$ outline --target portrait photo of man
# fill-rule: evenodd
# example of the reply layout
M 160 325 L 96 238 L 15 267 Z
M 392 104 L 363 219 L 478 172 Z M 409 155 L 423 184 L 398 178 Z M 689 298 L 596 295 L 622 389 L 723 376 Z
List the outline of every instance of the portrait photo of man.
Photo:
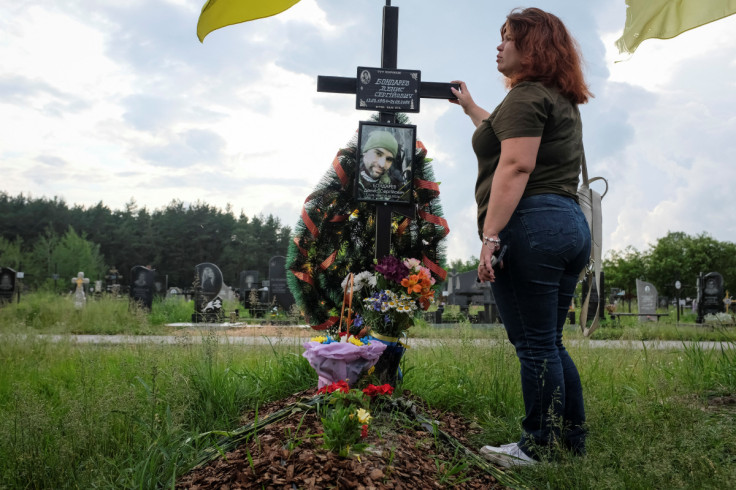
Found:
M 414 126 L 385 126 L 366 123 L 361 123 L 358 150 L 359 156 L 358 163 L 356 196 L 358 200 L 363 200 L 389 202 L 409 202 L 411 197 L 411 152 L 404 149 L 414 147 Z

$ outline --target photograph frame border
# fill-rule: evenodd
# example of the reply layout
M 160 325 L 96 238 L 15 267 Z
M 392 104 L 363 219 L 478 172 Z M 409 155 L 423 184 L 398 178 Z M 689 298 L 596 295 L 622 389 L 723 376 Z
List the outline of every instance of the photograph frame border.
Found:
M 354 196 L 357 201 L 390 204 L 414 204 L 414 187 L 413 183 L 415 171 L 414 159 L 417 139 L 416 133 L 417 125 L 407 124 L 396 124 L 372 121 L 360 121 L 356 149 L 355 189 Z M 407 199 L 381 197 L 366 195 L 362 188 L 360 178 L 362 163 L 362 151 L 363 143 L 375 130 L 389 130 L 396 138 L 396 131 L 404 133 L 398 137 L 400 149 L 402 169 L 400 170 L 405 182 L 401 188 L 402 195 L 409 194 Z M 408 158 L 408 168 L 403 167 L 404 163 Z M 403 145 L 408 145 L 409 151 Z

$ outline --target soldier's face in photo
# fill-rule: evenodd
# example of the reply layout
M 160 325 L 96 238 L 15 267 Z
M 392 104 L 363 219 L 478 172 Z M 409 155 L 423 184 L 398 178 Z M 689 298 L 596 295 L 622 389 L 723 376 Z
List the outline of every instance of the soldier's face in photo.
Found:
M 366 172 L 370 177 L 376 179 L 382 176 L 385 172 L 389 170 L 394 161 L 394 157 L 393 153 L 386 149 L 382 148 L 375 148 L 369 150 L 363 154 L 363 165 Z

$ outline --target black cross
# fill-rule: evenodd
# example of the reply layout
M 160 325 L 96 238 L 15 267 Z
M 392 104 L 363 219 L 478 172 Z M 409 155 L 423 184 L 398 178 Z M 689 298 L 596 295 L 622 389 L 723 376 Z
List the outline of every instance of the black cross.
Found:
M 391 216 L 395 213 L 413 219 L 415 218 L 415 209 L 413 205 L 400 203 L 378 203 L 376 207 L 376 246 L 375 255 L 377 259 L 390 254 L 391 222 Z M 391 7 L 391 0 L 387 0 L 383 12 L 383 22 L 381 60 L 381 69 L 397 69 L 398 29 L 398 21 L 399 7 Z M 357 78 L 353 77 L 318 76 L 317 91 L 322 92 L 353 94 L 357 94 Z M 421 81 L 419 91 L 419 98 L 451 99 L 455 97 L 449 88 L 454 85 L 449 83 L 429 82 Z M 379 112 L 379 118 L 381 122 L 389 124 L 396 124 L 396 116 L 394 112 Z

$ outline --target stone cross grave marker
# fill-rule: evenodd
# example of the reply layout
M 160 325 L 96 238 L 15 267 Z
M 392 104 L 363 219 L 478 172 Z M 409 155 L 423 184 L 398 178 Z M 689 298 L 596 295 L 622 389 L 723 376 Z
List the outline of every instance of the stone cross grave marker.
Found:
M 76 289 L 74 295 L 74 304 L 75 308 L 79 309 L 83 308 L 86 302 L 86 298 L 84 290 L 84 286 L 89 284 L 89 278 L 84 278 L 84 272 L 80 271 L 76 277 L 71 279 L 72 284 L 76 284 Z
M 398 7 L 392 7 L 390 0 L 387 0 L 383 13 L 383 24 L 380 68 L 357 67 L 357 77 L 318 76 L 317 91 L 324 92 L 350 94 L 356 94 L 356 109 L 378 111 L 381 123 L 396 124 L 396 112 L 419 112 L 420 98 L 450 99 L 455 98 L 450 89 L 453 84 L 421 81 L 421 72 L 416 70 L 397 69 L 398 37 Z M 414 219 L 415 211 L 413 204 L 390 202 L 379 203 L 376 206 L 376 244 L 375 257 L 380 258 L 390 253 L 391 218 L 394 213 Z

